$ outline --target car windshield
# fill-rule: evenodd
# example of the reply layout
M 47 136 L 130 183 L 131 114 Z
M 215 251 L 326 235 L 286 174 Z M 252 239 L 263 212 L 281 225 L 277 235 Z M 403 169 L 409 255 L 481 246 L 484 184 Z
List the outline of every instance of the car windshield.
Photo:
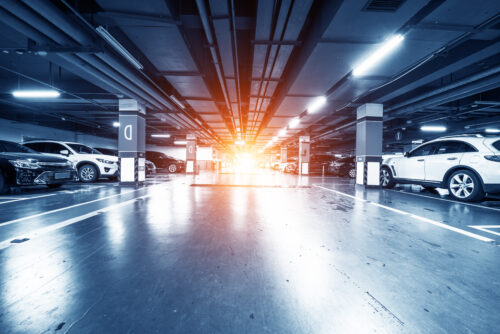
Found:
M 0 152 L 24 153 L 37 153 L 37 152 L 31 149 L 13 142 L 1 141 L 0 142 Z
M 497 141 L 492 144 L 493 148 L 494 146 L 499 152 L 500 150 L 500 140 Z
M 77 144 L 67 143 L 67 145 L 71 147 L 76 153 L 83 154 L 97 154 L 101 155 L 102 153 L 92 148 L 81 144 Z

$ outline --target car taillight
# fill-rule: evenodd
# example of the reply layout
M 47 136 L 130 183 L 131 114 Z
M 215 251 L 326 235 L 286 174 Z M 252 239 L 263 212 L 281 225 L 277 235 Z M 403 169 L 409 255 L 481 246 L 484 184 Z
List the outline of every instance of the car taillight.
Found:
M 491 161 L 500 162 L 500 155 L 485 155 L 484 158 Z

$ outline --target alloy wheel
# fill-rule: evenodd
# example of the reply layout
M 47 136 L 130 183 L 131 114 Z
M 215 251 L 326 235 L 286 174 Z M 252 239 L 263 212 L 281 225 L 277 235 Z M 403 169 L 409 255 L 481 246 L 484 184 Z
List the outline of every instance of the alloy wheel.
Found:
M 464 199 L 469 197 L 474 191 L 475 186 L 474 181 L 470 176 L 464 173 L 459 173 L 454 175 L 450 182 L 450 191 L 458 198 Z
M 381 170 L 380 179 L 380 184 L 384 187 L 385 187 L 389 184 L 390 180 L 390 175 L 387 169 L 385 169 L 385 168 Z
M 85 181 L 89 181 L 93 179 L 95 175 L 95 173 L 93 169 L 89 167 L 83 167 L 80 173 L 81 178 Z

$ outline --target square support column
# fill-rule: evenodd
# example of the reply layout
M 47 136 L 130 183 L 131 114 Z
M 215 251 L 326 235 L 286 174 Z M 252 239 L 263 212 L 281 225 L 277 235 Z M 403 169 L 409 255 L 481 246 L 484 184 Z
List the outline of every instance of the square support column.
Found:
M 380 167 L 382 160 L 383 123 L 383 104 L 378 104 L 368 103 L 357 108 L 356 146 L 356 184 L 362 185 L 366 187 L 378 187 L 380 184 Z
M 308 175 L 309 173 L 310 150 L 310 137 L 308 136 L 300 136 L 299 139 L 299 175 Z
M 197 147 L 196 142 L 196 136 L 192 134 L 188 134 L 186 137 L 186 174 L 196 174 L 197 169 L 196 162 Z
M 119 102 L 119 120 L 120 126 L 118 140 L 118 145 L 120 164 L 120 183 L 136 185 L 145 182 L 145 147 L 146 143 L 145 122 L 145 108 L 135 100 L 129 99 L 121 99 Z
M 281 147 L 280 156 L 280 161 L 282 164 L 287 162 L 287 147 Z

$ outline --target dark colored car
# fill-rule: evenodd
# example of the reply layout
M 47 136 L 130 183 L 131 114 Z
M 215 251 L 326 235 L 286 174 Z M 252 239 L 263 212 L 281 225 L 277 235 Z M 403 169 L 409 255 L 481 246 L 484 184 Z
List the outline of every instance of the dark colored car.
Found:
M 330 164 L 334 161 L 335 157 L 331 155 L 321 154 L 315 154 L 310 156 L 309 167 L 309 174 L 316 175 L 328 174 L 330 173 L 329 168 Z
M 145 161 L 146 176 L 148 176 L 156 174 L 156 167 L 154 163 L 148 160 Z M 118 150 L 106 148 L 94 148 L 98 151 L 104 154 L 108 155 L 119 156 L 119 154 Z
M 339 158 L 330 163 L 329 168 L 329 173 L 338 176 L 343 177 L 356 178 L 356 172 L 355 157 L 349 156 L 345 157 Z
M 69 181 L 77 180 L 77 174 L 71 162 L 66 159 L 44 155 L 16 143 L 5 141 L 0 141 L 0 193 L 7 193 L 12 186 L 20 186 L 46 185 L 50 188 L 55 188 L 60 186 Z
M 182 172 L 181 171 L 185 170 L 185 161 L 177 159 L 160 152 L 152 151 L 146 151 L 146 159 L 153 162 L 156 167 L 156 171 L 167 171 L 170 173 Z

